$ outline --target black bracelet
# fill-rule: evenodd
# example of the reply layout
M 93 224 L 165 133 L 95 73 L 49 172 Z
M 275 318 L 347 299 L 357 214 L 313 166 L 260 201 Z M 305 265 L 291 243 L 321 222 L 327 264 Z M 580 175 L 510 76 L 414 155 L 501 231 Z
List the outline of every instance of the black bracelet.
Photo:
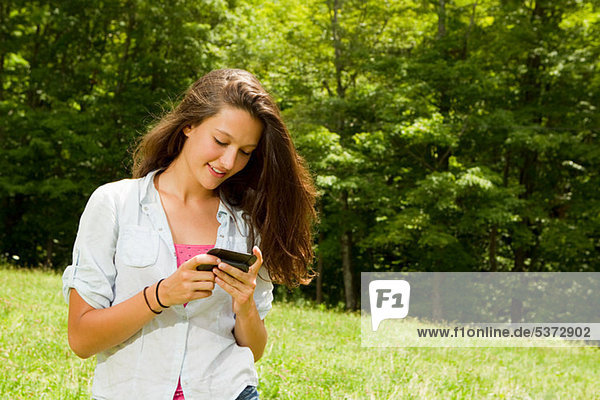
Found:
M 146 303 L 148 307 L 153 313 L 158 315 L 158 314 L 162 313 L 162 311 L 158 312 L 153 309 L 152 308 L 149 303 L 148 299 L 147 298 L 146 290 L 148 289 L 148 286 L 146 286 L 143 291 L 143 295 Z
M 158 293 L 160 283 L 164 280 L 164 278 L 159 280 L 156 286 L 156 299 L 159 305 L 163 308 L 169 308 L 169 306 L 166 306 L 162 304 L 159 298 Z

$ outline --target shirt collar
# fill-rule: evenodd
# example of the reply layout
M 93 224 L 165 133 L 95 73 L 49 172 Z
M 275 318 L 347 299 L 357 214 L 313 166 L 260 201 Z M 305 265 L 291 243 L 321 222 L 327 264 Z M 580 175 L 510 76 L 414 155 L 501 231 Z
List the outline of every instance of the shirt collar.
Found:
M 141 179 L 140 192 L 139 199 L 140 197 L 140 204 L 145 205 L 158 202 L 159 198 L 158 193 L 154 185 L 154 178 L 157 172 L 161 170 L 154 170 L 149 173 Z

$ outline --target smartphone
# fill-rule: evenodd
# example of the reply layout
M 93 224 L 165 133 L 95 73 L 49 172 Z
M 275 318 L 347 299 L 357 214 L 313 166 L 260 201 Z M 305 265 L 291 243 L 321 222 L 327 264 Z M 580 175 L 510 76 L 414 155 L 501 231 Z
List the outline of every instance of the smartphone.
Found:
M 226 263 L 243 271 L 248 272 L 250 266 L 256 262 L 257 258 L 255 255 L 237 252 L 230 250 L 218 248 L 213 248 L 206 253 L 220 258 L 222 262 Z M 198 265 L 196 269 L 199 271 L 211 271 L 215 265 L 202 264 L 204 265 Z

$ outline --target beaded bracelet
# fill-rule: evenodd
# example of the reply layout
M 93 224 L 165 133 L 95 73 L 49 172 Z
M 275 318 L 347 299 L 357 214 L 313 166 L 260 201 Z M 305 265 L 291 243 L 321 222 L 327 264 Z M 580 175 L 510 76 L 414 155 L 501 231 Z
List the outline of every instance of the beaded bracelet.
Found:
M 156 286 L 156 299 L 159 305 L 163 308 L 169 308 L 169 306 L 166 306 L 162 304 L 159 298 L 158 292 L 159 288 L 159 286 L 164 279 L 164 278 L 159 280 Z
M 162 313 L 162 311 L 156 311 L 151 307 L 147 298 L 146 290 L 148 289 L 148 286 L 146 286 L 143 291 L 144 298 L 147 305 L 150 310 L 151 311 L 155 314 L 157 314 L 157 315 Z

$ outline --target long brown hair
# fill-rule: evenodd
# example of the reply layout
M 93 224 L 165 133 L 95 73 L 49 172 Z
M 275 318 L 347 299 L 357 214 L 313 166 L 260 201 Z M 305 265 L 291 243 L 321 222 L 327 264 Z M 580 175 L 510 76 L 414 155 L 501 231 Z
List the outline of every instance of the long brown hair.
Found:
M 250 240 L 253 244 L 259 235 L 265 265 L 273 281 L 290 287 L 309 283 L 314 275 L 310 266 L 313 258 L 312 239 L 312 228 L 316 219 L 315 204 L 316 190 L 303 158 L 296 152 L 289 132 L 273 99 L 250 72 L 237 69 L 223 69 L 210 72 L 194 83 L 186 92 L 181 102 L 171 111 L 164 115 L 152 129 L 141 138 L 134 151 L 133 178 L 139 178 L 156 169 L 166 169 L 182 150 L 186 137 L 182 132 L 185 126 L 197 124 L 218 113 L 225 105 L 244 110 L 262 122 L 264 127 L 261 138 L 248 163 L 244 169 L 227 180 L 217 188 L 218 193 L 231 205 L 243 210 L 244 219 L 251 225 Z

